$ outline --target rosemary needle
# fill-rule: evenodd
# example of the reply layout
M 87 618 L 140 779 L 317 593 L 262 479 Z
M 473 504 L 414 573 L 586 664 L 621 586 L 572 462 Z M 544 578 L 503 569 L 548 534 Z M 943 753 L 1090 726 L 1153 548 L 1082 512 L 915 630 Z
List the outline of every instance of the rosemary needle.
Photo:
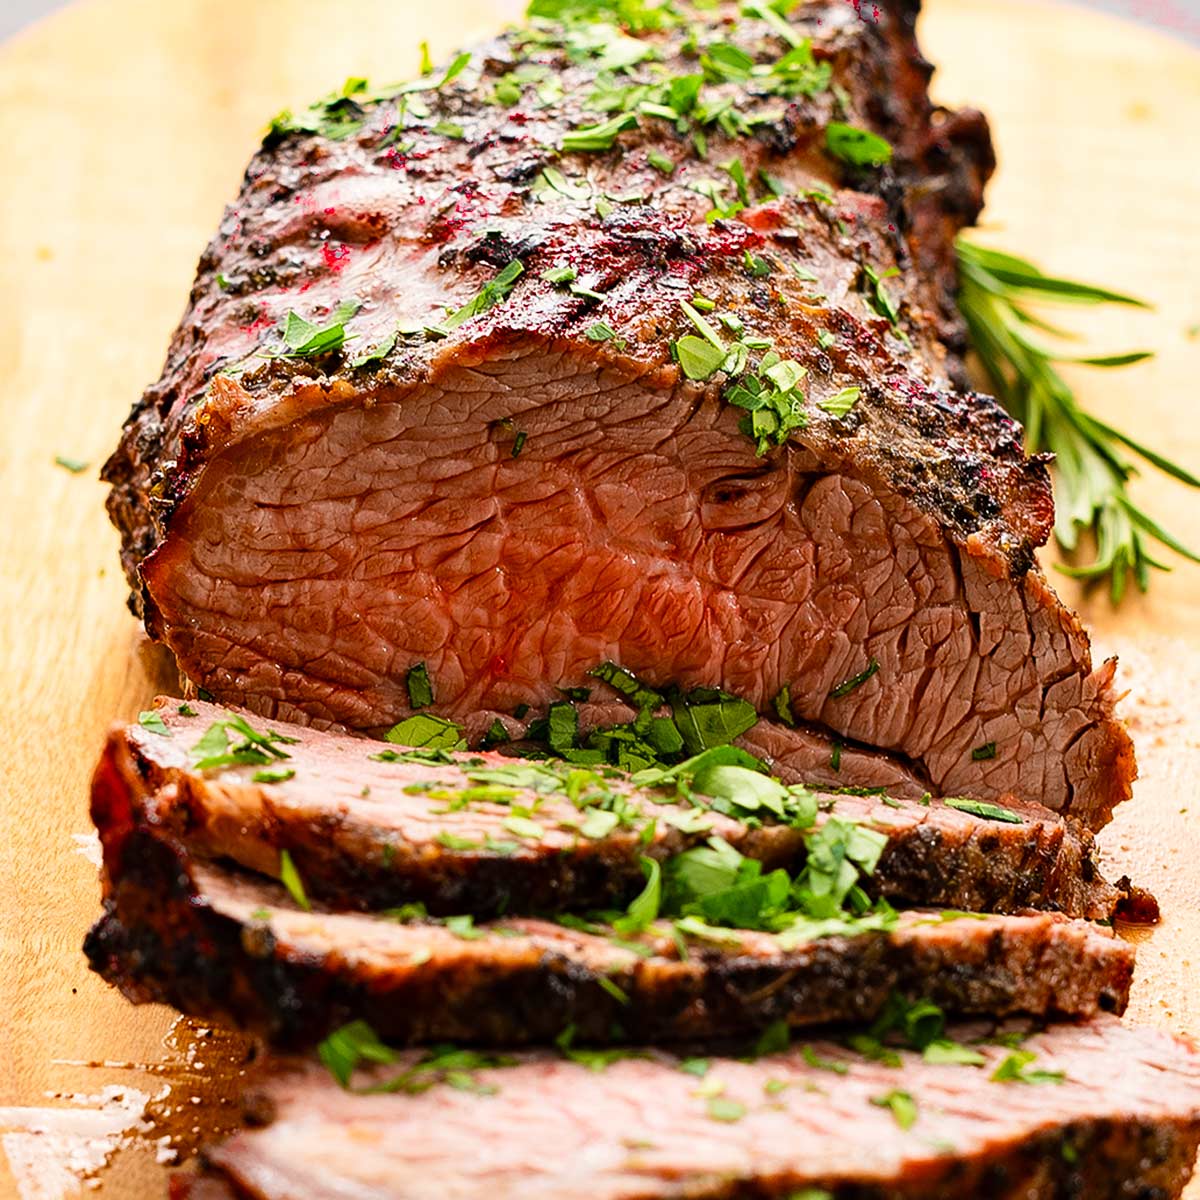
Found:
M 1114 605 L 1124 597 L 1130 572 L 1142 592 L 1149 588 L 1150 568 L 1171 569 L 1150 552 L 1155 540 L 1197 563 L 1200 557 L 1181 543 L 1131 500 L 1126 484 L 1138 471 L 1127 450 L 1188 486 L 1200 488 L 1200 477 L 1085 411 L 1054 365 L 1058 363 L 1077 363 L 1108 368 L 1133 364 L 1152 356 L 1143 351 L 1104 356 L 1072 356 L 1046 343 L 1039 334 L 1063 339 L 1075 336 L 1044 321 L 1024 306 L 1027 300 L 1082 304 L 1111 303 L 1147 307 L 1144 302 L 1117 292 L 1046 275 L 1028 261 L 957 239 L 960 285 L 959 304 L 975 349 L 997 395 L 1008 411 L 1025 425 L 1028 452 L 1050 451 L 1056 457 L 1056 540 L 1069 556 L 1080 558 L 1080 533 L 1091 530 L 1096 547 L 1093 559 L 1059 566 L 1066 575 L 1089 580 L 1107 580 Z

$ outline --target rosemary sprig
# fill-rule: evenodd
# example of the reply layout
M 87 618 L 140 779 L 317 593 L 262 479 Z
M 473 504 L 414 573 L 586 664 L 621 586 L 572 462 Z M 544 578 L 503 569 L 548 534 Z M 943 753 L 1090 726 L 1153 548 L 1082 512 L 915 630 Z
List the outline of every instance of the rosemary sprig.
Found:
M 1171 569 L 1150 553 L 1154 540 L 1196 562 L 1200 559 L 1132 501 L 1126 485 L 1138 471 L 1128 451 L 1189 486 L 1200 488 L 1199 477 L 1084 410 L 1054 364 L 1079 363 L 1099 367 L 1120 367 L 1151 357 L 1143 351 L 1105 356 L 1073 356 L 1045 342 L 1039 334 L 1067 340 L 1076 336 L 1044 321 L 1024 306 L 1030 300 L 1090 305 L 1108 303 L 1148 307 L 1143 301 L 1109 290 L 1048 276 L 1024 260 L 959 239 L 957 245 L 960 285 L 959 304 L 976 352 L 1000 401 L 1025 427 L 1028 452 L 1049 451 L 1055 455 L 1056 493 L 1055 537 L 1066 554 L 1080 558 L 1080 533 L 1090 530 L 1096 543 L 1093 560 L 1058 566 L 1066 574 L 1091 581 L 1107 578 L 1113 604 L 1121 602 L 1131 572 L 1142 592 L 1149 588 L 1150 568 Z

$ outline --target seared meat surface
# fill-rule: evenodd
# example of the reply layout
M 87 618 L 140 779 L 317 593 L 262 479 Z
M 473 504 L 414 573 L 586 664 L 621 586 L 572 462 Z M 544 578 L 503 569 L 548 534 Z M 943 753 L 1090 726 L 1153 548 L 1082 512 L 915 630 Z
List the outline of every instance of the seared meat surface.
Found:
M 1112 663 L 1093 668 L 1086 636 L 1033 563 L 1053 519 L 1046 465 L 1023 457 L 1019 428 L 988 398 L 953 391 L 946 354 L 955 231 L 976 214 L 991 155 L 979 120 L 933 112 L 912 33 L 913 7 L 889 5 L 876 24 L 831 1 L 799 9 L 789 25 L 706 10 L 691 25 L 627 32 L 599 23 L 513 34 L 397 99 L 360 90 L 282 123 L 250 166 L 242 192 L 208 250 L 163 375 L 137 408 L 106 471 L 138 609 L 195 684 L 259 714 L 380 731 L 411 711 L 407 671 L 427 663 L 440 713 L 478 727 L 479 714 L 544 708 L 600 661 L 615 660 L 657 687 L 721 687 L 769 714 L 786 687 L 793 717 L 844 741 L 887 751 L 934 795 L 1020 796 L 1099 827 L 1129 790 L 1133 751 L 1112 710 Z
M 899 1070 L 826 1042 L 751 1061 L 712 1058 L 697 1066 L 651 1050 L 596 1070 L 546 1054 L 516 1056 L 508 1064 L 459 1073 L 457 1088 L 442 1083 L 448 1067 L 413 1056 L 355 1077 L 355 1088 L 397 1079 L 392 1094 L 346 1093 L 315 1064 L 286 1067 L 252 1106 L 260 1128 L 242 1132 L 208 1154 L 210 1164 L 254 1200 L 364 1196 L 410 1200 L 540 1197 L 544 1200 L 651 1200 L 658 1197 L 720 1198 L 830 1196 L 840 1200 L 1169 1200 L 1180 1195 L 1200 1138 L 1200 1065 L 1193 1050 L 1166 1034 L 1101 1020 L 1052 1028 L 1020 1043 L 1036 1069 L 1062 1081 L 1043 1085 L 993 1079 L 1017 1051 L 988 1040 L 988 1029 L 953 1031 L 983 1057 L 982 1066 L 936 1064 L 903 1050 Z
M 228 858 L 259 872 L 277 876 L 280 850 L 288 850 L 313 896 L 342 909 L 372 909 L 420 901 L 435 913 L 522 914 L 625 905 L 645 884 L 641 861 L 646 855 L 661 860 L 717 835 L 767 867 L 795 869 L 804 861 L 806 832 L 771 817 L 749 821 L 678 800 L 673 787 L 636 788 L 621 771 L 580 772 L 564 763 L 525 763 L 493 753 L 441 752 L 431 761 L 392 745 L 275 722 L 265 728 L 293 739 L 279 765 L 295 774 L 277 783 L 255 783 L 253 765 L 198 769 L 196 748 L 212 724 L 232 714 L 208 703 L 161 702 L 158 711 L 169 736 L 140 725 L 114 728 L 94 777 L 92 813 L 105 843 L 122 838 L 141 824 L 164 829 L 202 856 Z M 864 886 L 893 902 L 1002 913 L 1040 907 L 1082 917 L 1111 919 L 1121 895 L 1100 873 L 1092 838 L 1076 824 L 1035 805 L 1015 803 L 989 818 L 985 807 L 867 795 L 818 793 L 817 827 L 832 819 L 862 823 L 887 837 L 877 867 Z M 528 810 L 539 826 L 536 836 L 515 836 L 510 825 L 513 812 Z M 620 823 L 615 816 L 587 817 L 617 807 L 626 814 Z

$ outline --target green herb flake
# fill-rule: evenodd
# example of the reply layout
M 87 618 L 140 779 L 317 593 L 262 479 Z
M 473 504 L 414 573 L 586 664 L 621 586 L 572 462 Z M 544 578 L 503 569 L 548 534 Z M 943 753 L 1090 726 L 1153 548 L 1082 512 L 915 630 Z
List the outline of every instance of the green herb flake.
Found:
M 632 113 L 620 113 L 604 122 L 589 126 L 579 127 L 564 135 L 559 148 L 564 152 L 597 152 L 611 149 L 620 133 L 636 127 L 639 119 Z
M 1036 1069 L 1031 1066 L 1037 1059 L 1036 1052 L 1025 1050 L 1017 1050 L 1005 1057 L 991 1076 L 992 1082 L 1019 1083 L 1031 1085 L 1055 1085 L 1063 1083 L 1066 1077 L 1063 1071 Z
M 816 402 L 818 408 L 838 419 L 845 417 L 852 409 L 860 397 L 862 388 L 851 386 L 843 389 L 821 401 Z
M 719 1096 L 712 1096 L 707 1099 L 706 1110 L 708 1117 L 713 1120 L 725 1123 L 733 1123 L 739 1121 L 746 1115 L 747 1109 L 742 1103 L 729 1097 Z
M 703 381 L 708 379 L 720 369 L 725 360 L 726 351 L 715 347 L 710 341 L 694 335 L 685 335 L 674 344 L 680 367 L 687 378 L 694 381 Z
M 500 303 L 510 294 L 524 270 L 521 260 L 515 259 L 506 266 L 488 283 L 483 286 L 467 303 L 444 319 L 438 328 L 448 332 L 474 317 L 486 312 Z
M 930 1042 L 923 1050 L 923 1057 L 926 1062 L 933 1064 L 946 1064 L 976 1066 L 986 1065 L 986 1056 L 977 1050 L 952 1040 L 939 1038 Z
M 894 1089 L 883 1095 L 871 1098 L 870 1103 L 876 1106 L 890 1109 L 895 1122 L 901 1129 L 906 1131 L 912 1128 L 916 1121 L 918 1116 L 917 1104 L 910 1093 L 898 1089 Z
M 545 837 L 545 829 L 541 824 L 529 818 L 518 816 L 510 816 L 504 820 L 503 824 L 505 829 L 520 838 L 536 840 Z
M 662 896 L 662 874 L 660 864 L 654 859 L 643 857 L 641 862 L 647 881 L 643 891 L 629 904 L 626 914 L 613 922 L 613 926 L 617 933 L 626 937 L 641 933 L 658 917 Z
M 985 819 L 1012 824 L 1023 824 L 1023 818 L 1012 810 L 989 802 L 976 801 L 963 798 L 945 798 L 943 802 L 947 806 Z
M 626 1006 L 630 1005 L 630 998 L 622 988 L 606 975 L 597 975 L 596 981 L 599 986 L 621 1005 Z
M 989 742 L 972 750 L 971 755 L 972 761 L 983 761 L 996 758 L 997 750 L 995 742 Z
M 406 686 L 409 698 L 410 706 L 415 709 L 426 707 L 434 703 L 434 694 L 426 663 L 422 661 L 410 668 L 406 676 Z
M 195 709 L 186 702 L 178 704 L 177 711 L 179 715 L 187 717 L 193 717 L 198 715 Z
M 445 848 L 455 851 L 475 851 L 482 848 L 482 844 L 472 839 L 453 834 L 447 831 L 442 831 L 437 834 L 435 841 Z
M 393 726 L 384 736 L 387 741 L 397 745 L 436 750 L 451 750 L 466 749 L 467 744 L 464 731 L 456 724 L 446 719 L 429 714 L 419 713 L 405 719 Z
M 272 766 L 262 768 L 254 772 L 251 777 L 252 782 L 259 783 L 281 783 L 294 778 L 296 772 L 294 768 L 279 766 Z
M 780 720 L 790 727 L 794 727 L 796 723 L 791 701 L 790 685 L 785 684 L 777 694 L 772 702 L 772 706 Z
M 647 162 L 651 167 L 665 176 L 671 176 L 676 168 L 675 162 L 668 156 L 660 150 L 654 149 L 647 154 Z
M 840 122 L 830 122 L 826 130 L 826 149 L 832 156 L 855 167 L 877 167 L 890 163 L 892 156 L 892 147 L 886 140 L 870 131 L 862 129 Z
M 839 699 L 848 695 L 865 683 L 879 671 L 879 662 L 872 656 L 867 667 L 857 674 L 846 679 L 833 688 L 828 695 L 833 699 Z
M 147 710 L 139 713 L 138 718 L 139 725 L 156 734 L 168 737 L 173 736 L 157 710 Z
M 527 431 L 518 431 L 515 435 L 511 452 L 511 457 L 515 459 L 521 454 L 528 437 Z
M 545 270 L 541 274 L 541 278 L 555 285 L 561 285 L 574 281 L 577 277 L 577 269 L 567 266 Z
M 487 931 L 475 927 L 474 918 L 471 914 L 444 917 L 441 922 L 445 928 L 455 936 L 462 940 L 475 941 L 485 937 Z
M 283 357 L 314 357 L 339 351 L 347 341 L 346 324 L 358 312 L 361 305 L 356 301 L 344 301 L 335 308 L 324 325 L 319 326 L 301 317 L 293 310 L 288 312 L 283 331 L 283 340 L 287 350 Z
M 79 474 L 87 470 L 90 465 L 89 461 L 62 455 L 56 455 L 54 459 L 55 464 L 73 474 Z
M 615 348 L 620 351 L 624 350 L 627 344 L 626 340 L 618 337 L 617 332 L 604 322 L 597 322 L 588 329 L 585 335 L 589 340 L 597 342 L 612 342 Z
M 305 911 L 311 911 L 311 906 L 306 894 L 302 880 L 288 850 L 282 849 L 279 855 L 279 876 L 280 880 L 296 904 Z
M 343 1088 L 347 1088 L 354 1070 L 360 1062 L 365 1061 L 386 1065 L 396 1061 L 396 1054 L 380 1041 L 366 1021 L 356 1020 L 336 1030 L 318 1045 L 318 1055 L 321 1061 Z

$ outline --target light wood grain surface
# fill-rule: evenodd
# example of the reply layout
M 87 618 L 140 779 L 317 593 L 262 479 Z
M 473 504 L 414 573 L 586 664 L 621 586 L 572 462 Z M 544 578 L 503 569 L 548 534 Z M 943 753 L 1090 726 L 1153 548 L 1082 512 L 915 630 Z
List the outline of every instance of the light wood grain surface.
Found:
M 157 373 L 198 257 L 269 115 L 361 74 L 390 79 L 414 71 L 421 37 L 442 54 L 518 14 L 516 2 L 444 0 L 439 5 L 359 0 L 351 13 L 336 0 L 91 0 L 0 46 L 0 371 L 0 1107 L 0 1194 L 31 1200 L 74 1194 L 80 1170 L 92 1169 L 106 1196 L 162 1195 L 165 1182 L 153 1138 L 198 1136 L 230 1116 L 244 1044 L 178 1021 L 163 1009 L 133 1009 L 88 973 L 78 947 L 98 905 L 94 866 L 87 856 L 87 775 L 107 724 L 134 714 L 171 675 L 130 618 L 96 471 L 133 399 Z M 1160 35 L 1073 9 L 1008 0 L 930 0 L 922 31 L 940 99 L 983 107 L 992 118 L 1002 160 L 987 212 L 988 238 L 1060 271 L 1136 292 L 1157 304 L 1155 312 L 1088 316 L 1104 346 L 1154 348 L 1156 360 L 1128 371 L 1077 375 L 1087 403 L 1193 467 L 1200 468 L 1200 415 L 1195 400 L 1200 340 L 1185 331 L 1200 321 L 1200 175 L 1194 163 L 1200 116 L 1200 55 Z M 1115 875 L 1127 871 L 1160 893 L 1167 919 L 1143 941 L 1132 1017 L 1200 1034 L 1200 718 L 1200 569 L 1184 565 L 1114 613 L 1102 596 L 1083 604 L 1102 649 L 1122 652 L 1143 773 L 1137 792 L 1102 839 Z M 1137 495 L 1176 532 L 1200 546 L 1200 495 L 1147 476 Z M 145 1097 L 160 1120 L 141 1135 L 130 1129 Z M 88 472 L 75 477 L 53 464 L 56 453 L 89 460 Z

